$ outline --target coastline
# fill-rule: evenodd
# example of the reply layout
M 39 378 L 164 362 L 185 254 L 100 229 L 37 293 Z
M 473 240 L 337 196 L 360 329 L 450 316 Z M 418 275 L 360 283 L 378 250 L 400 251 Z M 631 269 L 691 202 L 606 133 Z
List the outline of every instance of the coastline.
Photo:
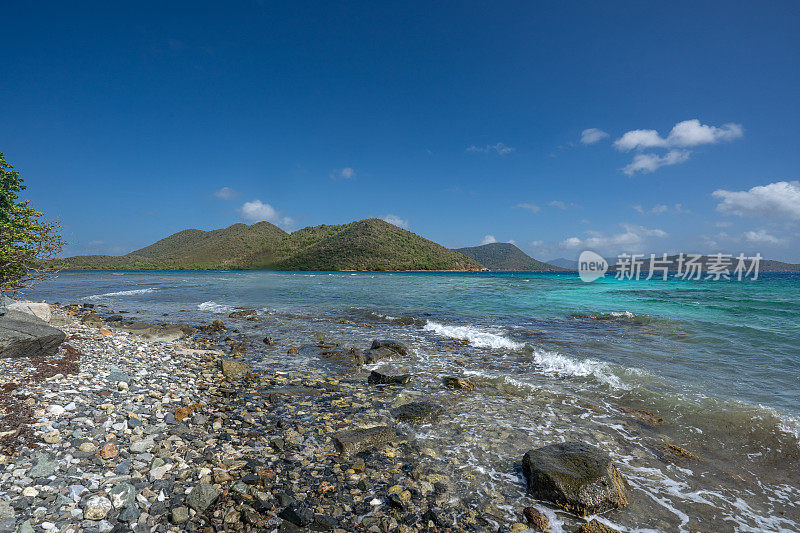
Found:
M 325 312 L 312 291 L 315 309 L 274 310 L 231 296 L 194 305 L 211 294 L 190 284 L 197 300 L 176 299 L 163 284 L 121 282 L 109 276 L 111 285 L 98 287 L 97 278 L 69 293 L 50 291 L 76 304 L 53 305 L 55 321 L 71 338 L 66 342 L 77 351 L 80 373 L 21 386 L 34 397 L 36 450 L 0 469 L 0 489 L 19 522 L 33 511 L 35 524 L 77 524 L 77 528 L 98 532 L 127 519 L 120 530 L 142 523 L 139 529 L 326 530 L 524 530 L 527 507 L 544 514 L 555 531 L 574 532 L 587 521 L 528 495 L 518 461 L 527 450 L 565 440 L 579 440 L 609 453 L 630 485 L 632 506 L 598 517 L 619 530 L 646 526 L 657 530 L 747 524 L 773 531 L 796 523 L 793 509 L 779 513 L 771 500 L 748 499 L 752 511 L 720 519 L 708 501 L 724 501 L 742 494 L 727 473 L 731 459 L 749 461 L 742 472 L 749 486 L 773 487 L 790 500 L 797 485 L 772 466 L 777 460 L 791 461 L 797 438 L 775 431 L 780 422 L 768 411 L 741 404 L 675 403 L 671 395 L 642 396 L 625 382 L 628 377 L 649 378 L 587 358 L 572 358 L 521 342 L 535 336 L 537 345 L 564 341 L 569 328 L 630 334 L 679 331 L 672 322 L 632 313 L 577 314 L 549 323 L 550 332 L 479 327 L 425 314 L 383 313 L 356 307 L 341 313 Z M 359 455 L 341 457 L 334 441 L 339 431 L 386 426 L 392 438 Z M 371 363 L 370 343 L 381 338 L 396 339 L 410 347 L 408 355 Z M 43 479 L 26 475 L 41 453 L 59 453 L 65 468 Z M 98 459 L 108 427 L 121 457 L 130 459 L 135 473 L 118 474 L 116 462 Z M 206 513 L 190 512 L 188 496 L 203 482 L 221 494 Z M 145 497 L 133 512 L 114 507 L 112 489 L 125 482 Z M 439 419 L 411 423 L 397 419 L 400 407 L 421 402 L 435 405 L 422 418 L 444 411 Z M 113 502 L 104 520 L 85 520 L 87 499 L 95 495 Z M 1 375 L 19 377 L 49 366 L 13 367 L 4 359 Z M 445 385 L 448 377 L 467 378 L 469 390 L 451 389 Z M 411 379 L 372 382 L 371 370 Z M 137 441 L 154 435 L 151 451 L 130 451 Z M 186 508 L 190 519 L 175 525 L 172 508 Z M 178 409 L 198 405 L 183 423 L 174 423 Z M 69 486 L 82 485 L 90 491 L 75 500 Z M 267 469 L 275 473 L 265 480 L 244 477 Z M 303 279 L 324 288 L 332 282 L 312 276 Z M 222 372 L 221 359 L 230 359 L 228 380 Z M 347 284 L 364 283 L 349 276 L 337 276 Z M 509 370 L 532 368 L 538 373 L 523 375 Z M 114 366 L 129 380 L 121 386 Z M 706 494 L 704 502 L 693 499 L 698 490 Z M 77 460 L 72 472 L 63 460 Z M 172 304 L 157 304 L 159 294 Z M 227 275 L 219 282 L 233 285 Z
M 423 469 L 413 458 L 426 451 L 415 448 L 400 428 L 390 428 L 379 410 L 397 390 L 393 385 L 365 388 L 359 380 L 315 377 L 299 369 L 295 372 L 257 373 L 238 360 L 236 344 L 229 355 L 209 347 L 209 336 L 234 334 L 219 322 L 193 330 L 207 334 L 169 342 L 149 342 L 119 330 L 110 322 L 96 322 L 93 304 L 53 307 L 53 322 L 68 335 L 59 353 L 49 358 L 1 359 L 3 402 L 20 410 L 20 428 L 4 432 L 0 492 L 11 497 L 11 501 L 0 500 L 4 531 L 136 531 L 199 530 L 207 527 L 228 531 L 272 530 L 383 531 L 449 530 L 461 521 L 470 529 L 495 529 L 504 522 L 488 510 L 478 513 L 453 496 L 447 474 Z M 392 434 L 357 457 L 337 450 L 336 439 L 342 430 L 381 426 Z M 320 344 L 319 349 L 338 350 L 336 346 Z

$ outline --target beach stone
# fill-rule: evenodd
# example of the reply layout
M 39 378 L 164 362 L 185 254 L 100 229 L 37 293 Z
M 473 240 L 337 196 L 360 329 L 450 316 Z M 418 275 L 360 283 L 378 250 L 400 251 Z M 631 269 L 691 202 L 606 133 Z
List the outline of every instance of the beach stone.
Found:
M 18 533 L 34 533 L 34 529 L 30 520 L 27 520 L 21 524 L 18 530 Z
M 436 404 L 429 402 L 422 401 L 420 402 L 411 402 L 398 407 L 393 410 L 393 414 L 398 421 L 413 423 L 425 423 L 433 421 L 443 412 L 443 408 Z
M 109 491 L 108 495 L 114 508 L 119 509 L 131 505 L 135 505 L 136 490 L 131 484 L 123 482 L 116 485 Z
M 131 443 L 129 450 L 133 453 L 142 453 L 149 452 L 154 446 L 154 441 L 151 439 L 144 439 Z
M 27 474 L 28 477 L 35 479 L 52 476 L 57 468 L 57 461 L 52 455 L 40 455 L 37 459 L 35 464 Z
M 61 442 L 61 438 L 60 434 L 58 430 L 54 430 L 43 435 L 43 442 L 50 444 L 56 444 Z
M 119 451 L 117 446 L 113 443 L 106 443 L 101 449 L 100 453 L 100 457 L 105 460 L 113 459 L 118 456 Z
M 473 382 L 463 378 L 457 377 L 448 377 L 444 379 L 444 384 L 447 388 L 451 389 L 471 391 L 475 390 L 476 386 Z
M 97 521 L 104 519 L 112 509 L 112 503 L 107 498 L 100 496 L 94 496 L 89 498 L 83 503 L 84 519 L 88 520 Z
M 0 357 L 47 356 L 54 355 L 66 337 L 65 333 L 59 329 L 52 327 L 42 320 L 30 314 L 18 311 L 8 310 L 4 315 L 0 315 Z
M 171 520 L 173 524 L 179 525 L 183 524 L 188 521 L 189 517 L 189 509 L 184 506 L 179 506 L 172 509 L 171 514 Z
M 530 528 L 537 532 L 543 533 L 550 531 L 550 526 L 549 519 L 540 511 L 534 507 L 530 506 L 523 509 L 523 514 Z
M 611 509 L 620 508 L 627 504 L 624 483 L 621 476 L 608 455 L 596 448 L 581 442 L 566 442 L 546 446 L 529 451 L 524 455 L 522 463 L 523 473 L 527 481 L 527 491 L 536 498 L 552 502 L 566 510 L 582 516 L 600 513 Z
M 187 497 L 186 500 L 187 505 L 199 513 L 203 513 L 208 507 L 216 501 L 220 494 L 220 491 L 210 484 L 206 483 L 200 483 L 194 487 Z
M 368 384 L 392 384 L 403 385 L 409 383 L 411 380 L 411 375 L 407 374 L 393 375 L 385 374 L 372 370 L 368 378 Z
M 229 314 L 229 318 L 237 319 L 240 318 L 244 318 L 249 316 L 253 316 L 257 315 L 257 311 L 253 309 L 246 309 L 234 311 Z
M 245 363 L 240 362 L 227 359 L 220 359 L 220 367 L 224 376 L 229 379 L 238 380 L 250 373 L 251 371 L 250 367 Z
M 333 439 L 335 447 L 338 453 L 345 456 L 353 455 L 368 450 L 376 448 L 396 439 L 396 432 L 387 426 L 373 426 L 375 427 L 342 431 L 334 435 Z
M 581 525 L 578 529 L 576 533 L 621 533 L 617 530 L 601 522 L 596 519 L 592 519 L 592 520 L 588 522 Z

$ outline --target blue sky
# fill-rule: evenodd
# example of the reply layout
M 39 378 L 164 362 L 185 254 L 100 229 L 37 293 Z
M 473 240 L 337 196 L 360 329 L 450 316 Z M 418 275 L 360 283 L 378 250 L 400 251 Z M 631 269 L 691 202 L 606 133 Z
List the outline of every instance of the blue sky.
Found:
M 3 5 L 0 149 L 21 172 L 33 203 L 63 225 L 69 253 L 125 253 L 186 227 L 209 229 L 265 218 L 289 229 L 382 216 L 452 248 L 509 239 L 536 258 L 575 257 L 585 247 L 607 254 L 622 252 L 759 252 L 770 257 L 800 262 L 800 129 L 800 10 L 795 2 L 576 3 L 546 2 L 396 2 L 242 2 L 136 2 L 118 6 L 107 3 L 20 2 Z

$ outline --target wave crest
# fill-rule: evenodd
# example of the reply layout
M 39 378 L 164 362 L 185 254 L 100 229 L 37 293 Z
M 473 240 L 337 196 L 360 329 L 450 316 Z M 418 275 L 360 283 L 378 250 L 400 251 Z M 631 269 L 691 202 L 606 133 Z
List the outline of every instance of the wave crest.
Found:
M 146 288 L 144 289 L 138 289 L 121 291 L 105 293 L 88 296 L 86 299 L 91 300 L 95 300 L 106 297 L 123 296 L 152 293 L 158 289 L 152 288 Z
M 430 331 L 438 335 L 468 341 L 473 346 L 483 348 L 517 350 L 522 349 L 526 344 L 514 341 L 502 335 L 472 326 L 448 326 L 432 321 L 428 321 L 423 328 L 426 331 Z

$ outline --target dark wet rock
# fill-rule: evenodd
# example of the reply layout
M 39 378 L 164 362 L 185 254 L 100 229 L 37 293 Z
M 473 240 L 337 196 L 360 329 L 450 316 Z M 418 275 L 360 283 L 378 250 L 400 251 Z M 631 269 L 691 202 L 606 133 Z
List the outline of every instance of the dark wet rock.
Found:
M 257 315 L 257 311 L 253 309 L 244 309 L 240 310 L 234 311 L 229 314 L 229 318 L 236 319 L 248 317 Z
M 447 377 L 442 381 L 446 387 L 450 389 L 473 391 L 477 386 L 471 381 L 467 379 L 458 377 Z
M 419 402 L 412 402 L 398 407 L 393 410 L 394 417 L 399 421 L 413 423 L 425 423 L 433 421 L 443 412 L 443 408 L 436 404 L 429 402 L 421 401 Z
M 122 322 L 125 318 L 120 314 L 114 314 L 106 317 L 106 323 L 110 323 L 108 324 Z
M 523 514 L 530 529 L 541 533 L 548 532 L 550 529 L 549 519 L 540 511 L 533 507 L 530 506 L 523 509 Z
M 620 533 L 618 530 L 604 524 L 596 519 L 595 519 L 583 524 L 577 529 L 576 533 Z
M 235 380 L 240 379 L 250 373 L 251 371 L 250 367 L 246 364 L 242 362 L 225 359 L 220 359 L 220 367 L 224 376 Z
M 623 480 L 609 456 L 595 447 L 579 442 L 567 442 L 545 446 L 528 452 L 524 455 L 522 465 L 527 484 L 528 492 L 536 498 L 553 502 L 568 511 L 584 516 L 622 507 L 627 504 Z
M 359 366 L 365 363 L 364 353 L 355 347 L 347 349 L 336 347 L 324 348 L 320 353 L 321 356 L 326 359 L 345 366 Z
M 385 348 L 390 350 L 398 354 L 403 356 L 408 355 L 409 352 L 407 347 L 401 343 L 393 340 L 373 340 L 371 347 L 371 349 L 378 349 Z
M 396 439 L 395 431 L 387 426 L 375 426 L 375 427 L 343 431 L 334 435 L 334 444 L 338 452 L 342 455 L 347 456 L 352 455 L 379 447 Z
M 294 347 L 292 347 L 287 350 L 287 354 L 290 355 L 297 355 L 299 352 L 298 348 Z
M 66 337 L 62 330 L 52 327 L 42 320 L 30 314 L 12 310 L 8 310 L 4 315 L 0 316 L 0 357 L 49 356 L 54 355 Z
M 220 491 L 213 486 L 207 483 L 200 483 L 194 487 L 187 497 L 186 500 L 187 505 L 199 513 L 203 513 L 207 509 L 216 501 L 220 494 Z
M 227 331 L 227 329 L 221 319 L 215 319 L 210 326 L 206 326 L 204 329 L 209 332 L 214 333 L 219 333 Z
M 301 503 L 292 503 L 281 511 L 278 516 L 286 520 L 299 527 L 306 527 L 311 523 L 314 517 L 312 511 L 306 506 Z
M 411 381 L 411 375 L 407 374 L 394 375 L 384 374 L 372 370 L 368 378 L 368 383 L 371 384 L 398 385 L 405 385 Z
M 98 328 L 103 326 L 103 321 L 101 317 L 96 313 L 93 312 L 86 315 L 81 319 L 81 323 L 86 326 Z

